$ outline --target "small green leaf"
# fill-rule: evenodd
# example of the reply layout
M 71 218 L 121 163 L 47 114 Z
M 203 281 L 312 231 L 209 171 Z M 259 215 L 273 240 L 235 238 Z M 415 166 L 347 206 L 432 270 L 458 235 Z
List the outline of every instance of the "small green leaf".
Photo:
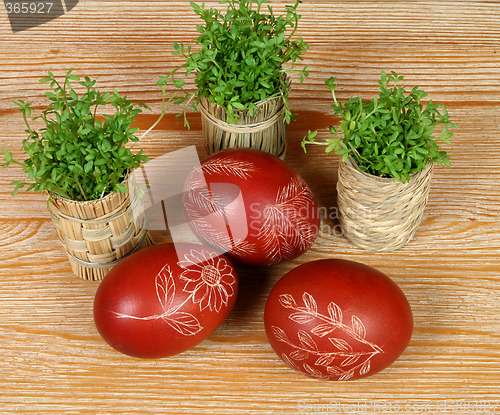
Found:
M 176 88 L 180 88 L 184 86 L 185 85 L 185 81 L 177 79 L 173 81 L 173 83 Z
M 12 193 L 12 196 L 16 196 L 18 194 L 19 190 L 23 188 L 23 187 L 27 184 L 21 181 L 13 181 L 11 184 L 15 185 L 15 188 Z
M 128 189 L 124 184 L 120 182 L 121 183 L 117 183 L 114 187 L 114 191 L 118 192 L 127 193 L 128 193 Z
M 238 102 L 233 102 L 232 104 L 234 108 L 241 110 L 244 110 L 245 108 L 246 107 L 242 104 Z
M 89 173 L 92 169 L 94 164 L 92 160 L 91 160 L 86 163 L 85 162 L 84 171 L 85 173 Z
M 381 80 L 383 84 L 387 84 L 387 75 L 383 70 L 381 73 Z

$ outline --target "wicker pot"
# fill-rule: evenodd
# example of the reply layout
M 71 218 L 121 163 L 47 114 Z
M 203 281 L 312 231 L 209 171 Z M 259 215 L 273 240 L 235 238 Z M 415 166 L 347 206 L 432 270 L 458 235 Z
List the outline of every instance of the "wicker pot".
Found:
M 206 149 L 208 155 L 224 149 L 238 147 L 248 147 L 257 149 L 267 152 L 285 160 L 287 147 L 286 136 L 288 124 L 285 120 L 285 108 L 282 97 L 266 99 L 256 104 L 258 108 L 254 110 L 253 116 L 250 115 L 248 110 L 234 111 L 239 115 L 238 124 L 230 124 L 226 122 L 226 113 L 223 107 L 204 98 L 200 100 L 199 107 L 202 117 L 202 126 Z
M 143 213 L 134 218 L 134 212 L 138 212 L 141 201 L 130 188 L 129 181 L 126 180 L 129 193 L 112 193 L 100 199 L 88 201 L 74 201 L 55 195 L 51 195 L 49 206 L 53 222 L 56 227 L 58 236 L 66 251 L 73 271 L 78 277 L 88 280 L 101 280 L 120 259 L 143 247 L 152 245 L 152 241 L 148 231 L 147 220 Z
M 428 197 L 433 169 L 433 164 L 429 163 L 425 169 L 412 175 L 408 183 L 403 183 L 392 178 L 381 178 L 361 171 L 352 159 L 345 162 L 340 162 L 337 186 L 337 200 L 339 212 L 339 219 L 344 235 L 352 242 L 359 247 L 371 251 L 392 251 L 401 247 L 412 239 L 421 221 Z

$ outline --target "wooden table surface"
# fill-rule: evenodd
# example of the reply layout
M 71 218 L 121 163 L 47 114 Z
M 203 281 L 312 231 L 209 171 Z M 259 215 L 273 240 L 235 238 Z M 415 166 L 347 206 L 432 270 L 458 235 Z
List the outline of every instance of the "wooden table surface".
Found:
M 413 242 L 393 253 L 369 253 L 356 248 L 333 230 L 334 222 L 325 221 L 315 245 L 300 258 L 271 268 L 239 268 L 240 296 L 229 318 L 212 336 L 191 350 L 171 358 L 148 361 L 126 357 L 107 346 L 95 330 L 92 314 L 93 296 L 99 284 L 74 278 L 48 213 L 43 195 L 23 193 L 12 199 L 10 181 L 24 178 L 20 169 L 0 169 L 0 413 L 75 414 L 85 413 L 228 414 L 373 413 L 448 413 L 460 414 L 500 412 L 500 293 L 500 1 L 348 1 L 304 0 L 299 32 L 311 46 L 304 61 L 310 65 L 310 76 L 302 86 L 294 79 L 291 102 L 298 119 L 289 128 L 289 163 L 308 181 L 322 207 L 335 209 L 338 157 L 322 154 L 322 147 L 303 154 L 299 142 L 308 129 L 320 129 L 320 137 L 328 137 L 327 128 L 332 122 L 329 93 L 322 84 L 332 74 L 339 78 L 341 99 L 354 95 L 374 96 L 380 72 L 394 70 L 405 77 L 407 86 L 419 85 L 437 102 L 445 103 L 457 127 L 452 145 L 444 147 L 453 158 L 452 168 L 436 167 L 426 214 Z M 74 67 L 78 74 L 96 77 L 102 90 L 116 88 L 133 99 L 151 104 L 153 113 L 139 117 L 138 125 L 144 130 L 152 123 L 160 111 L 160 93 L 155 84 L 158 76 L 169 72 L 178 61 L 171 56 L 173 42 L 190 42 L 196 35 L 197 18 L 186 1 L 81 0 L 75 8 L 57 20 L 13 34 L 2 5 L 0 11 L 0 145 L 18 154 L 24 128 L 12 100 L 33 101 L 36 108 L 44 106 L 43 86 L 37 82 L 49 69 L 59 76 Z M 412 340 L 403 355 L 391 367 L 365 380 L 339 383 L 310 379 L 287 368 L 268 345 L 263 325 L 263 311 L 268 291 L 284 273 L 309 260 L 334 257 L 358 260 L 382 270 L 401 286 L 413 308 L 415 326 Z M 203 158 L 204 151 L 199 112 L 190 115 L 192 129 L 188 132 L 175 117 L 175 107 L 142 144 L 150 158 L 194 144 Z M 157 241 L 168 241 L 168 231 L 156 231 Z

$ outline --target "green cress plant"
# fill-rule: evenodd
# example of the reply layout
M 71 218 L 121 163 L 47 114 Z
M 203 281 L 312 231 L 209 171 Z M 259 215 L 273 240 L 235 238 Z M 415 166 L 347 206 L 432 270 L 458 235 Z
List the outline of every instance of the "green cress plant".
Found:
M 214 8 L 210 8 L 191 2 L 192 9 L 205 23 L 195 26 L 201 35 L 195 40 L 200 49 L 193 51 L 191 46 L 174 43 L 174 55 L 182 56 L 185 60 L 184 64 L 174 69 L 166 76 L 160 78 L 158 85 L 165 85 L 170 81 L 181 91 L 174 96 L 176 105 L 185 103 L 183 113 L 185 126 L 190 127 L 185 114 L 190 103 L 193 110 L 197 110 L 196 104 L 204 97 L 225 108 L 228 122 L 236 124 L 238 116 L 235 110 L 249 110 L 251 117 L 256 107 L 255 102 L 278 96 L 283 96 L 285 107 L 285 115 L 287 123 L 294 118 L 290 110 L 287 97 L 288 89 L 285 73 L 298 72 L 301 82 L 307 74 L 306 66 L 299 70 L 294 69 L 297 60 L 302 60 L 302 54 L 309 48 L 302 38 L 292 40 L 301 17 L 296 11 L 302 0 L 297 0 L 293 6 L 285 5 L 285 14 L 277 16 L 271 6 L 263 7 L 269 0 L 224 0 L 219 3 L 228 5 L 225 14 Z M 194 73 L 197 92 L 193 94 L 186 91 L 184 79 L 174 79 L 179 70 L 185 70 L 185 78 Z M 196 95 L 198 100 L 192 101 Z
M 7 167 L 12 163 L 21 165 L 31 182 L 17 181 L 12 182 L 15 186 L 13 195 L 26 186 L 28 191 L 42 192 L 47 191 L 77 201 L 98 199 L 111 192 L 127 192 L 128 190 L 123 181 L 128 172 L 140 166 L 142 162 L 148 161 L 148 157 L 143 154 L 143 149 L 134 154 L 126 143 L 140 141 L 134 134 L 140 129 L 130 127 L 137 115 L 142 112 L 141 108 L 150 109 L 147 105 L 140 103 L 134 104 L 116 91 L 103 93 L 94 88 L 96 81 L 86 77 L 83 81 L 70 70 L 66 75 L 62 85 L 50 71 L 47 77 L 40 79 L 41 83 L 49 83 L 54 92 L 45 92 L 50 102 L 48 107 L 32 120 L 41 119 L 46 127 L 38 131 L 33 130 L 28 120 L 32 113 L 31 102 L 16 101 L 26 125 L 28 137 L 23 140 L 22 150 L 29 157 L 23 161 L 16 161 L 11 151 L 2 150 L 5 157 L 3 167 Z M 80 97 L 72 87 L 71 81 L 77 81 L 86 90 Z M 113 107 L 113 116 L 101 114 L 103 108 Z M 164 94 L 162 115 L 150 129 L 158 123 L 165 111 L 165 96 Z
M 417 86 L 407 95 L 405 88 L 397 85 L 405 78 L 393 72 L 389 75 L 382 71 L 378 96 L 369 101 L 364 101 L 359 97 L 352 97 L 344 105 L 335 97 L 336 78 L 332 77 L 325 82 L 327 88 L 331 90 L 334 102 L 331 106 L 335 115 L 341 115 L 340 127 L 341 135 L 335 127 L 330 127 L 330 132 L 337 138 L 330 138 L 322 142 L 316 142 L 317 131 L 309 131 L 301 144 L 306 153 L 306 144 L 314 144 L 327 145 L 326 152 L 335 151 L 345 162 L 348 157 L 352 158 L 361 170 L 370 174 L 382 177 L 392 177 L 406 183 L 412 174 L 424 169 L 428 162 L 450 166 L 449 157 L 446 152 L 439 149 L 438 140 L 449 144 L 453 133 L 448 130 L 457 126 L 449 121 L 449 116 L 444 105 L 440 106 L 429 101 L 424 105 L 421 100 L 428 95 Z M 437 126 L 442 126 L 440 137 L 436 139 L 433 135 Z M 393 81 L 395 86 L 388 86 Z

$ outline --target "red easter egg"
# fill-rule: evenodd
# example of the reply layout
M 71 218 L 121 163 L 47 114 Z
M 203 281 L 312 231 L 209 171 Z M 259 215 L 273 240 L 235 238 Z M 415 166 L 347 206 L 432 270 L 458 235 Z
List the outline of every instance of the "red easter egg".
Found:
M 312 246 L 319 230 L 319 211 L 315 197 L 306 183 L 289 165 L 278 158 L 265 152 L 248 148 L 235 148 L 221 151 L 213 154 L 203 161 L 200 168 L 194 170 L 186 182 L 183 201 L 186 217 L 194 234 L 204 243 L 212 246 L 227 255 L 232 260 L 248 265 L 262 266 L 275 264 L 298 257 Z
M 350 380 L 369 376 L 384 369 L 397 359 L 409 343 L 413 328 L 413 320 L 410 306 L 402 290 L 385 274 L 369 266 L 353 261 L 337 259 L 324 259 L 303 264 L 284 275 L 273 288 L 267 300 L 264 315 L 266 333 L 273 349 L 287 365 L 311 377 L 326 380 Z
M 115 349 L 127 355 L 143 358 L 159 358 L 178 354 L 198 344 L 216 330 L 229 314 L 236 300 L 238 284 L 235 270 L 230 261 L 211 248 L 193 244 L 162 244 L 143 249 L 123 259 L 109 272 L 100 284 L 96 293 L 94 303 L 94 318 L 97 329 L 104 340 Z

